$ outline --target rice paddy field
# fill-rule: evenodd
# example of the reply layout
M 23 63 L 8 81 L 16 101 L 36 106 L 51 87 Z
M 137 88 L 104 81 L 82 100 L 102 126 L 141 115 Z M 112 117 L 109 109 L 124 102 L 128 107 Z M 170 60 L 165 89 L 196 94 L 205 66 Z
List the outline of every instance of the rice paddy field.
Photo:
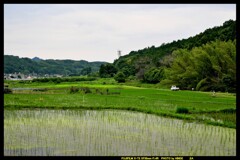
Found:
M 181 120 L 166 118 L 149 114 L 127 111 L 105 110 L 100 111 L 90 110 L 72 110 L 24 109 L 22 110 L 5 110 L 4 115 L 4 155 L 21 156 L 52 156 L 57 155 L 64 156 L 68 155 L 75 156 L 129 156 L 133 155 L 146 156 L 236 156 L 236 130 L 230 128 L 185 122 Z
M 13 89 L 13 94 L 4 94 L 4 156 L 26 156 L 37 155 L 42 156 L 49 155 L 53 156 L 57 155 L 84 156 L 204 156 L 236 156 L 236 94 L 218 92 L 214 95 L 210 92 L 186 91 L 182 90 L 178 91 L 172 91 L 169 89 L 157 88 L 153 86 L 137 87 L 137 85 L 119 84 L 111 79 L 101 79 L 96 81 L 51 83 L 8 81 L 5 82 Z

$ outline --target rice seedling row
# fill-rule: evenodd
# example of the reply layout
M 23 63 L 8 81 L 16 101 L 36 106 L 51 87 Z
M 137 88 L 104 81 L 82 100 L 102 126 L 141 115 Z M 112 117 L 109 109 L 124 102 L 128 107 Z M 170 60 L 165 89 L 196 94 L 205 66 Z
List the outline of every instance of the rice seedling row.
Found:
M 41 156 L 48 155 L 60 155 L 99 156 L 128 156 L 132 155 L 147 156 L 236 156 L 236 130 L 229 128 L 187 122 L 180 120 L 156 116 L 148 114 L 127 111 L 105 110 L 57 110 L 43 109 L 33 110 L 29 109 L 17 110 L 6 110 L 4 112 L 4 155 L 11 155 L 16 156 L 27 155 L 37 155 Z

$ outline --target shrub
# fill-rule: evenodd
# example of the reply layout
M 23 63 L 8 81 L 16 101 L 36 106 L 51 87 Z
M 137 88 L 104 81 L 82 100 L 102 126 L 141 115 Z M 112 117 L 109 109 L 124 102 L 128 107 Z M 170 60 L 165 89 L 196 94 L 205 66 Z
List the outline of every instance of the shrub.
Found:
M 125 82 L 125 79 L 126 77 L 123 72 L 118 72 L 114 77 L 114 78 L 118 83 L 123 82 Z
M 137 78 L 135 76 L 131 75 L 126 79 L 129 80 L 135 80 Z
M 152 83 L 155 84 L 161 81 L 162 78 L 163 80 L 164 73 L 164 69 L 162 68 L 151 68 L 151 69 L 145 72 L 144 74 L 144 78 L 143 80 L 148 83 Z
M 177 107 L 176 112 L 177 113 L 189 113 L 189 112 L 188 108 L 182 107 Z
M 85 93 L 83 94 L 92 93 L 90 89 L 91 88 L 86 87 L 82 87 L 81 90 Z
M 9 88 L 4 88 L 4 94 L 11 94 L 12 92 L 13 91 Z
M 75 87 L 72 86 L 70 89 L 70 93 L 77 93 L 79 90 L 79 88 Z
M 225 113 L 236 113 L 236 109 L 234 108 L 226 108 L 228 109 L 224 109 L 220 110 L 220 112 Z
M 48 90 L 47 88 L 39 88 L 37 89 L 33 89 L 33 91 L 39 91 L 44 92 Z

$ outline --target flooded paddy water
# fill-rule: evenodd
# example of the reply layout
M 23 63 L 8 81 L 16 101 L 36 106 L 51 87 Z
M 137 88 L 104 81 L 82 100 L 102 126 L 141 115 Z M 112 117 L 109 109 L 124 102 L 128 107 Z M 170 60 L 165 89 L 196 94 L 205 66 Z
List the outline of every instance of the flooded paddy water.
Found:
M 236 129 L 227 128 L 202 124 L 184 122 L 183 120 L 171 119 L 143 113 L 127 111 L 111 110 L 61 110 L 39 109 L 8 110 L 4 109 L 4 155 L 7 156 L 94 156 L 183 156 L 236 156 Z

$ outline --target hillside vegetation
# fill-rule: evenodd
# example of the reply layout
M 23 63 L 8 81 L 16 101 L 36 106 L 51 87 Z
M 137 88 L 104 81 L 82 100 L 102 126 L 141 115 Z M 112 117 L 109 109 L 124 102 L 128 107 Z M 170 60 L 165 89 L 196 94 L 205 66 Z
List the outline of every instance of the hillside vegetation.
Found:
M 234 92 L 236 91 L 236 22 L 232 20 L 228 21 L 224 22 L 222 26 L 211 28 L 195 36 L 165 44 L 158 47 L 153 46 L 145 48 L 141 50 L 131 52 L 127 55 L 121 57 L 114 61 L 113 65 L 119 72 L 123 72 L 126 78 L 134 75 L 137 79 L 147 83 L 159 83 L 170 86 L 173 85 L 178 85 L 183 89 L 195 89 L 205 91 L 210 91 L 210 90 Z
M 78 61 L 72 60 L 55 60 L 49 59 L 45 60 L 39 59 L 38 60 L 34 59 L 24 58 L 20 58 L 17 56 L 8 55 L 4 55 L 4 73 L 11 73 L 20 72 L 26 74 L 32 73 L 43 74 L 51 74 L 72 75 L 86 75 L 93 72 L 97 72 L 98 71 L 101 64 L 105 64 L 107 62 L 90 62 L 83 60 Z

